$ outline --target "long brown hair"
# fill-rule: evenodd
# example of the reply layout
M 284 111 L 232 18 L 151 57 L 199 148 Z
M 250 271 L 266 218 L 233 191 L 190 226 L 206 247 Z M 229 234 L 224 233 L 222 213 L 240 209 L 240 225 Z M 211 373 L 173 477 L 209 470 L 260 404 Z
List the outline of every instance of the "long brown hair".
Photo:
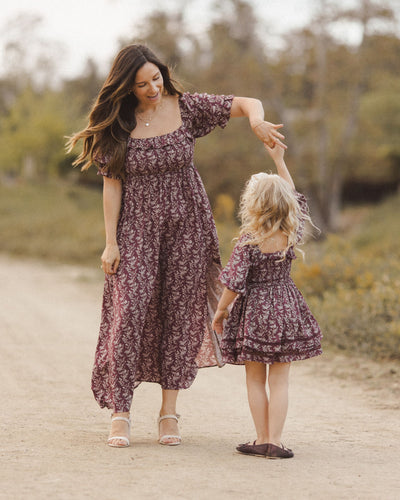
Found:
M 80 139 L 83 139 L 83 150 L 73 164 L 75 166 L 83 163 L 82 170 L 87 170 L 93 163 L 101 169 L 107 159 L 106 171 L 113 176 L 125 177 L 123 171 L 126 152 L 126 142 L 131 132 L 136 126 L 136 120 L 134 111 L 138 104 L 138 100 L 132 91 L 138 70 L 147 62 L 155 64 L 159 69 L 163 78 L 165 92 L 171 95 L 183 95 L 175 86 L 175 82 L 171 78 L 169 68 L 159 60 L 155 54 L 147 47 L 143 45 L 134 44 L 125 47 L 117 54 L 109 74 L 101 89 L 89 115 L 89 122 L 86 128 L 70 137 L 67 143 L 67 151 L 70 152 Z

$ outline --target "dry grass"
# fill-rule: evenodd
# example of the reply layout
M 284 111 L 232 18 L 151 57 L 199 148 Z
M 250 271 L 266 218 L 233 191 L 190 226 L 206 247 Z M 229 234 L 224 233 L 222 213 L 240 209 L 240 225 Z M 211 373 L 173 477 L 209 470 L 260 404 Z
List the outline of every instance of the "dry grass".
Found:
M 99 191 L 88 189 L 82 187 L 59 183 L 47 184 L 37 185 L 0 186 L 0 251 L 17 256 L 26 256 L 64 262 L 72 262 L 82 264 L 98 263 L 104 243 L 104 236 L 101 195 Z

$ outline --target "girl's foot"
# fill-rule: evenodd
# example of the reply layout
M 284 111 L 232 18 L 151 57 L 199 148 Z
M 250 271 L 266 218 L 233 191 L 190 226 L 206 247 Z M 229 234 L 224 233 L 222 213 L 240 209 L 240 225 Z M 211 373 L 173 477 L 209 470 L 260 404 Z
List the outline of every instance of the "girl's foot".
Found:
M 179 415 L 170 414 L 166 415 L 160 415 L 158 419 L 159 437 L 159 443 L 163 445 L 174 446 L 181 444 L 181 437 L 179 433 L 178 422 Z
M 130 446 L 130 427 L 129 412 L 125 412 L 123 413 L 114 413 L 112 416 L 112 420 L 110 434 L 108 440 L 108 445 L 112 447 L 122 448 Z
M 255 456 L 266 457 L 268 448 L 268 444 L 267 443 L 261 444 L 256 444 L 255 440 L 252 445 L 250 442 L 242 444 L 240 444 L 235 448 L 238 452 L 243 454 Z
M 274 445 L 276 444 L 269 443 L 266 458 L 275 459 L 282 459 L 291 458 L 295 455 L 294 454 L 291 449 L 286 448 L 282 443 L 280 446 Z
M 236 449 L 240 453 L 248 455 L 263 457 L 271 459 L 281 459 L 292 458 L 294 455 L 292 451 L 282 445 L 278 446 L 272 443 L 256 444 L 256 440 L 252 444 L 248 443 L 239 445 Z

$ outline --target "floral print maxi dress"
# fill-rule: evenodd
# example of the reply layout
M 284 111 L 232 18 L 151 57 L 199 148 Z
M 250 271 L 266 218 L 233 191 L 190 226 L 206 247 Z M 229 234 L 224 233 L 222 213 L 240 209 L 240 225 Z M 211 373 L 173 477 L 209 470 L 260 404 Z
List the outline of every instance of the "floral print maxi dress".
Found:
M 235 364 L 244 364 L 244 361 L 254 361 L 269 364 L 277 362 L 288 362 L 310 358 L 322 354 L 321 345 L 321 331 L 305 300 L 290 276 L 292 261 L 296 258 L 293 247 L 289 248 L 283 261 L 281 252 L 269 253 L 262 253 L 258 246 L 242 245 L 247 236 L 245 235 L 240 238 L 233 251 L 229 261 L 220 276 L 221 282 L 228 288 L 238 294 L 224 328 L 221 349 L 224 362 Z M 297 193 L 300 210 L 304 213 L 308 210 L 306 199 L 303 195 Z M 304 225 L 301 219 L 297 240 L 300 240 Z
M 159 383 L 163 389 L 183 389 L 191 386 L 199 367 L 221 365 L 220 353 L 209 325 L 222 288 L 217 279 L 221 270 L 217 235 L 208 199 L 199 175 L 193 164 L 194 140 L 211 132 L 218 125 L 223 128 L 229 120 L 233 96 L 221 96 L 185 93 L 179 99 L 182 125 L 176 130 L 165 135 L 142 139 L 128 138 L 121 209 L 117 232 L 121 261 L 116 275 L 105 277 L 101 324 L 92 378 L 92 390 L 99 405 L 122 413 L 130 410 L 134 388 L 142 381 Z M 108 176 L 106 163 L 100 173 Z

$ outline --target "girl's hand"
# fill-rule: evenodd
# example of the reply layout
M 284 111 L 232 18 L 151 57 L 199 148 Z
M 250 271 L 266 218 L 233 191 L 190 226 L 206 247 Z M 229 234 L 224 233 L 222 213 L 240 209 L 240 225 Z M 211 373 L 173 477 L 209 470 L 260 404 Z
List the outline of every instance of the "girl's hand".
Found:
M 101 257 L 101 263 L 102 261 L 101 267 L 106 274 L 111 275 L 116 274 L 120 261 L 120 254 L 118 245 L 116 244 L 107 244 L 105 248 Z
M 283 160 L 284 156 L 285 149 L 282 146 L 277 143 L 272 147 L 264 143 L 264 146 L 267 151 L 275 163 Z
M 266 121 L 262 121 L 252 125 L 252 129 L 256 136 L 263 142 L 272 148 L 273 148 L 276 143 L 286 150 L 287 146 L 280 141 L 285 138 L 278 130 L 283 127 L 283 124 L 273 124 Z
M 215 332 L 219 334 L 222 334 L 223 330 L 223 321 L 228 318 L 229 314 L 228 310 L 226 309 L 220 310 L 222 309 L 217 309 L 212 323 L 212 327 Z

